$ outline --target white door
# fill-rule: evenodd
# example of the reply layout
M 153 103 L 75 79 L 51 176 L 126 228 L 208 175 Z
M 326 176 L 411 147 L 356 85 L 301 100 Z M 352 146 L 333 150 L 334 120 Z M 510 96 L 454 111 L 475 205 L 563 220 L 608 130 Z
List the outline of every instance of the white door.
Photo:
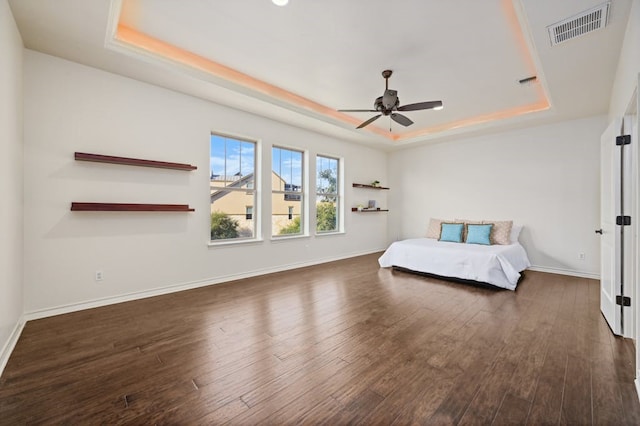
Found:
M 634 302 L 633 298 L 634 292 L 634 263 L 635 259 L 634 252 L 633 243 L 637 218 L 633 213 L 634 211 L 635 196 L 633 190 L 636 187 L 633 181 L 634 177 L 634 157 L 636 154 L 636 148 L 637 142 L 635 126 L 635 118 L 631 116 L 625 116 L 623 123 L 623 133 L 630 136 L 630 144 L 623 146 L 623 182 L 622 186 L 623 202 L 620 214 L 631 217 L 631 224 L 624 227 L 623 233 L 621 239 L 624 247 L 623 254 L 623 266 L 622 275 L 624 286 L 622 293 L 627 297 L 631 297 L 631 302 Z M 633 312 L 633 306 L 624 306 L 622 309 L 622 336 L 631 338 L 635 336 L 635 328 Z
M 619 211 L 620 188 L 618 175 L 620 159 L 615 143 L 615 138 L 619 133 L 621 126 L 621 120 L 614 120 L 601 136 L 601 213 L 600 217 L 601 223 L 601 290 L 600 305 L 602 313 L 614 334 L 621 335 L 621 311 L 616 303 L 616 295 L 620 294 L 620 264 L 619 259 L 616 255 L 620 246 L 620 234 L 616 230 L 616 212 Z
M 622 120 L 614 120 L 605 131 L 601 138 L 601 283 L 601 294 L 600 303 L 602 312 L 614 334 L 629 336 L 632 331 L 631 312 L 629 307 L 625 307 L 616 303 L 616 296 L 631 294 L 631 282 L 629 273 L 632 269 L 632 264 L 630 260 L 631 248 L 631 230 L 629 226 L 618 225 L 615 220 L 619 216 L 630 215 L 631 205 L 631 145 L 616 146 L 616 136 L 621 135 Z M 626 292 L 624 288 L 626 283 Z

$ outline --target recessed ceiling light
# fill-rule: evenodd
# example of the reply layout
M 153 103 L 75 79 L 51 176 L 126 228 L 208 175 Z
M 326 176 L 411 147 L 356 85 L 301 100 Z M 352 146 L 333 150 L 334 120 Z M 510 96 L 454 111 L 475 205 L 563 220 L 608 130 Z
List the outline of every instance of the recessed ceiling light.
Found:
M 278 6 L 284 6 L 288 4 L 288 0 L 272 0 L 273 3 Z

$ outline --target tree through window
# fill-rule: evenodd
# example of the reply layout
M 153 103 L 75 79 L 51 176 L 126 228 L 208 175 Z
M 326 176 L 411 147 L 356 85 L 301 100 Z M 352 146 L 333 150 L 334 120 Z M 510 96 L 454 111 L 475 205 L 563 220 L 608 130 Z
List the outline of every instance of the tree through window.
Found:
M 224 240 L 246 238 L 255 238 L 256 223 L 255 218 L 256 193 L 255 186 L 256 142 L 235 139 L 227 136 L 212 134 L 210 140 L 210 186 L 211 208 L 211 240 Z
M 318 233 L 329 232 L 334 232 L 339 230 L 339 206 L 340 200 L 339 189 L 340 185 L 339 164 L 339 159 L 328 157 L 318 155 L 316 162 L 316 230 Z

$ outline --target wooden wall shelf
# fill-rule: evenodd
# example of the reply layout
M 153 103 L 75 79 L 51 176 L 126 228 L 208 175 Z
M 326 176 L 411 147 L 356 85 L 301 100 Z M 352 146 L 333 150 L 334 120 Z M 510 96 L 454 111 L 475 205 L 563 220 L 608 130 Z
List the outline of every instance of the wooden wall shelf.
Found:
M 77 152 L 75 152 L 75 160 L 79 161 L 83 161 L 115 164 L 147 167 L 171 169 L 189 171 L 196 170 L 197 166 L 181 163 L 177 163 L 142 159 L 123 157 L 105 155 Z
M 377 190 L 388 190 L 391 188 L 370 185 L 357 183 L 353 183 L 352 186 L 356 188 L 376 189 Z
M 386 209 L 365 209 L 359 210 L 355 207 L 354 207 L 350 210 L 353 212 L 367 213 L 372 212 L 387 212 L 390 210 Z
M 141 212 L 192 212 L 196 210 L 185 204 L 138 204 L 116 203 L 105 203 L 83 202 L 72 202 L 71 207 L 71 211 L 118 211 Z

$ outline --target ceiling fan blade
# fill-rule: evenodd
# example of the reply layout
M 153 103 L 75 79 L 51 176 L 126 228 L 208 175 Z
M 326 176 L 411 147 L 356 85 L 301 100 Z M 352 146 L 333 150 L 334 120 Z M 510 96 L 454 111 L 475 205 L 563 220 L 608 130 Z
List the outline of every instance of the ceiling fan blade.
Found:
M 362 128 L 368 125 L 379 118 L 382 115 L 380 114 L 378 115 L 373 117 L 359 125 L 357 128 L 358 129 Z
M 339 109 L 338 112 L 378 112 L 377 110 L 373 110 L 357 109 Z
M 405 105 L 401 106 L 396 109 L 399 111 L 407 111 L 424 110 L 437 108 L 443 106 L 442 101 L 429 101 L 427 102 L 423 102 Z
M 411 120 L 407 117 L 401 114 L 395 113 L 390 114 L 391 118 L 391 119 L 404 126 L 410 126 L 414 122 Z

